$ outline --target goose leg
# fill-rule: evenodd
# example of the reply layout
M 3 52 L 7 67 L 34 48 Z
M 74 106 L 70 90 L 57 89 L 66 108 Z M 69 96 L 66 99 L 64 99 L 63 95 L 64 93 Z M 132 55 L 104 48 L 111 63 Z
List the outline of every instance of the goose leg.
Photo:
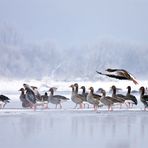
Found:
M 108 111 L 110 111 L 110 106 L 108 106 Z
M 75 110 L 77 107 L 77 103 L 74 108 Z
M 44 109 L 44 101 L 42 104 L 42 109 Z
M 96 106 L 96 112 L 98 112 L 98 106 Z
M 122 103 L 120 103 L 120 110 L 122 107 Z
M 127 103 L 126 102 L 125 104 L 128 109 L 129 107 Z
M 113 110 L 111 109 L 111 105 L 109 105 L 109 111 Z
M 133 107 L 133 102 L 132 104 L 132 109 Z
M 110 107 L 110 111 L 113 111 L 112 106 L 111 104 Z
M 130 103 L 129 101 L 129 110 L 131 108 Z
M 62 106 L 60 102 L 59 106 L 60 104 L 60 109 L 62 109 Z
M 108 105 L 108 111 L 112 111 L 111 105 Z
M 45 109 L 48 109 L 48 104 L 45 104 Z
M 2 108 L 4 108 L 6 104 L 7 103 L 4 103 Z
M 82 103 L 80 103 L 80 109 L 84 108 L 83 107 Z
M 94 111 L 98 112 L 97 111 L 98 107 L 97 105 L 94 105 Z
M 0 105 L 0 109 L 4 108 L 3 107 L 1 103 Z
M 96 106 L 94 104 L 94 111 L 96 111 Z
M 36 104 L 33 105 L 33 110 L 36 111 Z
M 148 107 L 148 106 L 145 106 L 144 111 L 147 111 Z

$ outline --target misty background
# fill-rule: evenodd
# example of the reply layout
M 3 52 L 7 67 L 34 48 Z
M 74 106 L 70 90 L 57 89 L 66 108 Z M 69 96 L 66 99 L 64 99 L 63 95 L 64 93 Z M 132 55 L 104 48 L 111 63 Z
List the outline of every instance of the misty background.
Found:
M 24 78 L 41 78 L 45 76 L 55 80 L 73 80 L 77 78 L 81 78 L 84 80 L 97 80 L 98 76 L 95 71 L 104 71 L 107 67 L 118 68 L 125 68 L 137 77 L 143 79 L 147 78 L 148 72 L 147 67 L 148 60 L 147 56 L 148 50 L 147 38 L 148 32 L 147 25 L 148 27 L 148 11 L 147 6 L 148 2 L 145 0 L 111 0 L 113 1 L 105 0 L 91 0 L 93 1 L 86 0 L 74 1 L 62 0 L 64 1 L 56 0 L 29 0 L 31 1 L 23 0 L 15 0 L 11 1 L 7 0 L 0 0 L 0 77 L 17 78 L 19 79 Z

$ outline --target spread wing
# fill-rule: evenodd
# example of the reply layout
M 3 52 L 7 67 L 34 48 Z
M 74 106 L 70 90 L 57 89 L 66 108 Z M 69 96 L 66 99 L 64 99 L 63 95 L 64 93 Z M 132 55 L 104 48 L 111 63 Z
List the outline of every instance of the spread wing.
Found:
M 127 80 L 127 78 L 123 76 L 119 75 L 110 74 L 106 74 L 96 71 L 98 74 L 107 76 L 113 78 L 115 78 L 121 80 Z
M 133 77 L 130 73 L 123 69 L 107 69 L 105 70 L 110 73 L 106 74 L 108 73 L 103 73 L 96 71 L 98 74 L 107 76 L 113 78 L 115 78 L 121 80 L 129 80 L 133 81 L 134 84 L 138 84 L 137 80 Z

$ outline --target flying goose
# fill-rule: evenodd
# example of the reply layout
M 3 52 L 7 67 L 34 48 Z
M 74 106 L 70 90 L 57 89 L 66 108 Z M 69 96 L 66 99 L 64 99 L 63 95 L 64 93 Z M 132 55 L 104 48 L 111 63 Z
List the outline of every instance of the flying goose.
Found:
M 121 80 L 129 80 L 133 81 L 134 84 L 138 84 L 137 80 L 127 71 L 123 69 L 113 69 L 109 68 L 109 69 L 104 70 L 108 72 L 109 73 L 104 73 L 96 71 L 98 74 L 104 75 L 109 77 L 114 78 Z

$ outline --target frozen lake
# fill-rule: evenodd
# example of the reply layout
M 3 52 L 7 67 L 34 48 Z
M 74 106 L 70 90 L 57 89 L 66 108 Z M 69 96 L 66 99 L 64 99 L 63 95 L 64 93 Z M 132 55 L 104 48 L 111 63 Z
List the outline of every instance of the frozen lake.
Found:
M 148 113 L 140 110 L 129 110 L 131 111 L 123 110 L 117 110 L 110 112 L 103 110 L 97 113 L 91 110 L 58 110 L 50 109 L 45 111 L 39 110 L 35 112 L 30 110 L 24 110 L 22 109 L 18 110 L 6 109 L 0 112 L 0 133 L 1 131 L 0 140 L 0 144 L 2 148 L 11 148 L 9 147 L 18 148 L 38 148 L 43 147 L 60 148 L 70 148 L 83 147 L 88 148 L 92 147 L 99 148 L 97 147 L 106 148 L 142 148 L 147 148 L 148 126 Z
M 22 87 L 23 81 L 19 82 L 11 82 L 6 83 L 5 81 L 1 86 L 1 92 L 11 98 L 11 102 L 7 105 L 5 109 L 0 110 L 0 147 L 3 148 L 45 148 L 49 147 L 52 148 L 78 148 L 82 147 L 87 148 L 93 147 L 94 148 L 147 148 L 148 126 L 148 112 L 142 111 L 143 106 L 139 100 L 139 94 L 136 94 L 138 101 L 138 106 L 134 106 L 134 109 L 129 110 L 124 107 L 120 111 L 120 109 L 114 106 L 114 111 L 108 112 L 105 107 L 101 108 L 101 109 L 98 113 L 94 112 L 92 108 L 81 110 L 79 109 L 73 110 L 74 104 L 70 101 L 63 103 L 63 109 L 54 109 L 55 106 L 49 104 L 50 109 L 44 110 L 40 108 L 35 112 L 29 109 L 22 109 L 21 104 L 19 100 L 19 94 L 18 89 Z M 110 86 L 114 84 L 118 87 L 122 88 L 122 93 L 125 93 L 126 87 L 129 83 L 125 82 L 117 83 L 113 82 L 107 83 L 83 83 L 82 81 L 81 85 L 90 86 L 94 86 L 95 88 L 102 87 L 109 90 Z M 53 81 L 52 86 L 58 87 L 58 91 L 55 93 L 64 95 L 70 98 L 70 92 L 69 85 L 73 82 L 67 83 L 54 83 Z M 39 87 L 41 92 L 43 92 L 48 89 L 43 87 L 43 82 L 32 81 L 28 83 Z M 132 88 L 138 90 L 140 86 L 133 85 Z M 141 85 L 146 84 L 148 83 L 144 81 Z

